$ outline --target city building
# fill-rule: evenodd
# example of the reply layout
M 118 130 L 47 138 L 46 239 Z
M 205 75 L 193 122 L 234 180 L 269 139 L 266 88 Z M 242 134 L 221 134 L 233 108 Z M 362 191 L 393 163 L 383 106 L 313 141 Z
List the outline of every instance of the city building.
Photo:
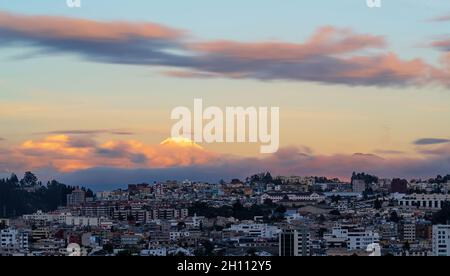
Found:
M 317 202 L 321 202 L 327 198 L 323 195 L 316 193 L 266 193 L 261 196 L 260 201 L 262 203 L 263 203 L 267 200 L 269 200 L 273 202 L 273 203 L 277 203 L 284 200 L 293 201 Z
M 311 244 L 310 235 L 309 231 L 305 228 L 300 229 L 289 229 L 282 231 L 279 235 L 279 256 L 310 256 L 310 248 Z
M 11 250 L 28 251 L 29 247 L 29 233 L 26 231 L 21 231 L 14 229 L 5 229 L 0 231 L 0 245 L 1 249 L 6 250 Z
M 93 217 L 85 217 L 71 216 L 67 216 L 65 221 L 65 225 L 70 226 L 77 226 L 84 227 L 93 226 L 97 227 L 100 226 L 100 222 L 99 218 Z
M 403 208 L 420 209 L 441 209 L 446 202 L 450 202 L 450 194 L 413 194 L 405 196 L 398 200 L 398 205 Z
M 434 225 L 432 230 L 433 234 L 432 239 L 432 245 L 433 255 L 436 256 L 450 256 L 450 225 Z
M 72 193 L 67 195 L 67 206 L 77 206 L 82 204 L 86 202 L 86 195 L 84 191 L 80 189 L 75 189 Z
M 159 209 L 154 209 L 146 212 L 146 221 L 156 220 L 157 219 L 165 219 L 169 220 L 174 219 L 183 219 L 187 217 L 188 217 L 188 209 L 184 209 L 164 208 L 157 208 Z
M 246 237 L 255 237 L 271 239 L 276 239 L 281 231 L 278 227 L 270 225 L 264 224 L 243 223 L 241 224 L 236 224 L 232 225 L 229 229 L 226 230 L 233 232 L 241 234 Z
M 416 225 L 414 221 L 409 221 L 407 220 L 399 225 L 400 234 L 400 238 L 402 241 L 412 243 L 416 241 Z
M 345 245 L 348 251 L 361 250 L 366 250 L 369 245 L 375 243 L 379 243 L 380 237 L 378 233 L 370 230 L 366 230 L 362 228 L 354 227 L 348 227 L 335 226 L 330 234 L 325 234 L 324 237 L 328 247 L 337 247 Z
M 363 193 L 366 189 L 367 188 L 366 184 L 364 180 L 360 180 L 356 179 L 352 181 L 352 191 L 355 193 Z
M 368 246 L 375 243 L 379 243 L 379 234 L 373 231 L 360 229 L 361 230 L 353 230 L 352 232 L 348 232 L 348 249 L 349 251 L 356 250 L 365 250 L 369 247 Z

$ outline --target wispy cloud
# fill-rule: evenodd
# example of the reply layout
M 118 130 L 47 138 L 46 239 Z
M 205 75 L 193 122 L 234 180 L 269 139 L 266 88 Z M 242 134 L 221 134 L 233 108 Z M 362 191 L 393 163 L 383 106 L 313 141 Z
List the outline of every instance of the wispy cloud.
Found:
M 447 38 L 439 40 L 435 40 L 431 45 L 436 48 L 443 51 L 450 52 L 450 37 L 448 38 Z
M 413 143 L 416 145 L 434 145 L 441 144 L 450 143 L 450 139 L 434 138 L 424 138 L 422 139 L 417 140 Z
M 450 74 L 448 68 L 439 68 L 427 63 L 421 59 L 403 60 L 397 55 L 386 50 L 387 43 L 384 37 L 368 34 L 358 34 L 349 29 L 343 29 L 332 26 L 318 28 L 307 41 L 296 43 L 275 41 L 263 42 L 211 41 L 196 42 L 191 38 L 186 40 L 186 32 L 153 23 L 106 22 L 70 18 L 46 16 L 27 16 L 0 12 L 0 45 L 26 45 L 38 48 L 37 54 L 45 55 L 56 52 L 75 53 L 88 60 L 105 63 L 171 67 L 167 74 L 180 77 L 209 77 L 242 78 L 264 80 L 308 81 L 329 84 L 341 84 L 353 86 L 414 86 L 434 84 L 450 86 Z
M 419 147 L 418 152 L 424 155 L 437 156 L 450 156 L 450 143 L 445 143 L 444 144 L 440 144 L 430 147 L 426 147 L 420 148 Z
M 52 135 L 56 134 L 75 135 L 91 135 L 104 134 L 119 135 L 123 135 L 125 136 L 130 135 L 134 135 L 135 133 L 131 131 L 126 130 L 114 129 L 103 129 L 87 130 L 77 129 L 75 130 L 58 130 L 46 132 L 38 133 L 36 134 L 42 135 L 40 134 Z
M 450 21 L 450 13 L 448 14 L 439 16 L 431 18 L 429 21 L 432 22 L 445 22 Z
M 166 49 L 181 47 L 178 41 L 184 35 L 183 31 L 152 23 L 105 22 L 81 19 L 49 16 L 26 16 L 0 12 L 0 44 L 7 45 L 14 45 L 21 44 L 41 48 L 36 54 L 46 54 L 54 52 L 66 52 L 77 53 L 90 60 L 98 62 L 124 64 L 161 65 L 179 64 L 182 60 L 171 54 L 165 53 Z
M 406 153 L 404 151 L 394 150 L 377 150 L 373 151 L 377 154 L 386 155 L 401 155 Z

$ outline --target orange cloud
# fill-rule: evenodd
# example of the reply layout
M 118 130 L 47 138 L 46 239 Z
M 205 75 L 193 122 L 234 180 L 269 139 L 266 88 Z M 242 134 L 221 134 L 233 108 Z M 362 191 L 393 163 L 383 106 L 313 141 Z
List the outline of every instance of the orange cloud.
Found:
M 319 29 L 309 40 L 304 43 L 266 42 L 256 43 L 247 43 L 228 41 L 218 41 L 193 44 L 192 47 L 196 50 L 214 54 L 218 54 L 246 59 L 267 60 L 275 59 L 277 60 L 296 61 L 308 57 L 318 55 L 335 55 L 349 53 L 370 48 L 383 48 L 386 44 L 384 38 L 379 36 L 355 34 L 351 30 L 343 29 L 339 29 L 331 26 L 327 26 Z
M 155 168 L 180 167 L 198 165 L 202 165 L 218 158 L 218 156 L 193 143 L 188 143 L 174 139 L 170 139 L 159 145 L 148 145 L 138 141 L 133 140 L 121 141 L 108 141 L 101 143 L 80 141 L 81 138 L 74 137 L 66 135 L 53 135 L 37 141 L 30 140 L 24 142 L 19 146 L 9 151 L 0 161 L 1 164 L 14 160 L 20 161 L 20 166 L 27 170 L 47 168 L 53 168 L 63 172 L 68 172 L 96 167 L 139 168 Z
M 389 86 L 440 84 L 449 86 L 450 74 L 449 70 L 432 65 L 419 58 L 408 60 L 403 60 L 394 53 L 370 53 L 371 50 L 379 50 L 385 47 L 387 43 L 382 36 L 355 33 L 348 29 L 340 29 L 330 26 L 318 29 L 305 43 L 263 42 L 246 43 L 231 41 L 217 41 L 192 44 L 191 48 L 204 54 L 203 59 L 208 60 L 204 65 L 191 71 L 180 71 L 170 72 L 170 76 L 185 77 L 218 77 L 300 80 L 328 83 L 336 83 L 352 85 Z M 433 43 L 433 47 L 448 48 L 450 44 L 447 40 Z
M 382 158 L 373 154 L 355 154 L 315 155 L 311 149 L 294 147 L 282 148 L 277 153 L 259 158 L 249 158 L 216 154 L 208 151 L 190 141 L 175 139 L 169 139 L 158 145 L 149 145 L 135 140 L 121 141 L 109 141 L 94 144 L 75 142 L 76 138 L 64 135 L 56 135 L 35 141 L 27 141 L 9 150 L 0 149 L 0 172 L 18 172 L 28 170 L 40 172 L 56 171 L 65 175 L 76 175 L 85 174 L 94 183 L 111 178 L 107 174 L 114 173 L 117 177 L 126 172 L 130 172 L 134 175 L 151 178 L 163 175 L 168 179 L 191 178 L 202 180 L 206 176 L 216 181 L 221 178 L 242 177 L 265 170 L 270 170 L 275 175 L 315 175 L 346 178 L 354 171 L 362 171 L 388 177 L 428 177 L 438 174 L 446 173 L 450 163 L 448 145 L 428 148 L 421 148 L 422 157 L 412 158 L 400 155 L 395 155 L 388 158 Z M 120 179 L 127 178 L 125 173 Z
M 345 71 L 340 74 L 342 77 L 368 79 L 374 79 L 378 78 L 383 79 L 387 82 L 392 82 L 394 83 L 399 80 L 402 80 L 406 82 L 411 82 L 411 84 L 421 85 L 426 84 L 431 82 L 442 81 L 447 77 L 450 77 L 448 73 L 428 64 L 420 59 L 416 59 L 408 61 L 401 60 L 398 56 L 392 53 L 375 58 L 371 57 L 354 57 L 348 60 L 350 63 L 358 65 L 358 69 Z
M 36 16 L 25 16 L 12 14 L 0 11 L 0 26 L 9 30 L 37 37 L 59 38 L 72 39 L 107 40 L 122 40 L 131 37 L 137 37 L 154 39 L 156 38 L 173 39 L 182 36 L 184 32 L 157 24 L 151 23 L 108 22 L 104 22 L 81 19 L 76 19 L 64 17 Z

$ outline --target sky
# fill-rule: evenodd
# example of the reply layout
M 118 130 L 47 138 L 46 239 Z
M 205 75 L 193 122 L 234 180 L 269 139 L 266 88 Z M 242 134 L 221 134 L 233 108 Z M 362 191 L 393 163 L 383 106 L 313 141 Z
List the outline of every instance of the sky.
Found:
M 170 178 L 214 181 L 244 176 L 267 170 L 284 175 L 321 175 L 346 179 L 354 171 L 364 171 L 386 177 L 424 178 L 449 173 L 450 157 L 450 1 L 382 0 L 381 8 L 369 8 L 364 0 L 325 1 L 274 0 L 220 1 L 197 0 L 181 1 L 151 1 L 81 0 L 81 8 L 69 8 L 64 0 L 0 0 L 0 175 L 32 170 L 44 178 L 57 178 L 74 185 L 115 184 L 160 180 Z M 258 144 L 195 144 L 168 139 L 174 122 L 169 115 L 176 106 L 192 107 L 195 98 L 201 98 L 207 106 L 280 106 L 280 150 L 273 154 L 260 154 Z

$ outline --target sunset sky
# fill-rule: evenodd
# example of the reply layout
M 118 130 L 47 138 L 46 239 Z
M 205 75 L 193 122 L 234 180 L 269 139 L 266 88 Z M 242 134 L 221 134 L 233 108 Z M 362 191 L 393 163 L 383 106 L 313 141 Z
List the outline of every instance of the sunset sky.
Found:
M 382 177 L 429 177 L 450 172 L 450 2 L 434 0 L 383 0 L 381 8 L 369 9 L 365 0 L 320 1 L 276 0 L 217 1 L 203 0 L 177 0 L 155 1 L 82 0 L 82 8 L 68 9 L 64 0 L 0 0 L 0 176 L 32 170 L 44 178 L 56 178 L 75 185 L 114 184 L 160 180 L 167 178 L 190 178 L 209 181 L 239 177 L 267 170 L 286 175 L 319 175 L 346 178 L 355 170 L 378 174 Z M 281 149 L 274 155 L 259 154 L 259 144 L 203 144 L 196 146 L 169 140 L 172 123 L 170 112 L 176 106 L 192 107 L 195 98 L 200 98 L 208 106 L 280 106 Z

